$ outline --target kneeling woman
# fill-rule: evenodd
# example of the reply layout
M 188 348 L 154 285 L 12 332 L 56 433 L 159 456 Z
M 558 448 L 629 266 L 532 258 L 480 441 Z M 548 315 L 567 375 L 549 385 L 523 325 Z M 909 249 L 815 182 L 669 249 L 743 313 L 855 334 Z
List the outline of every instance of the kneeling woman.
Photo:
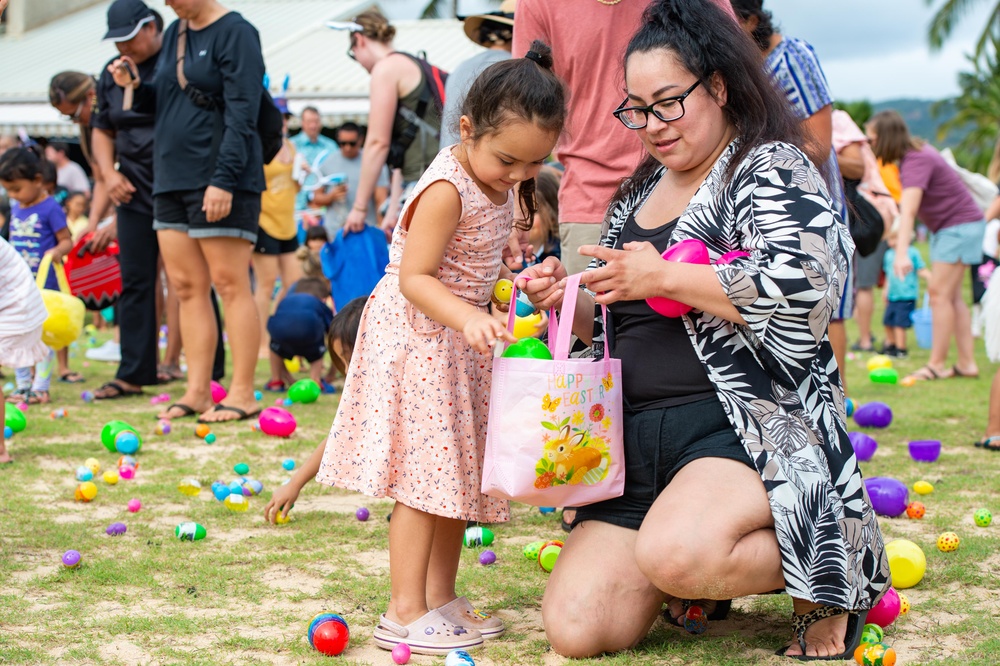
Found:
M 580 657 L 629 648 L 643 639 L 666 601 L 677 618 L 686 599 L 721 600 L 784 589 L 794 600 L 796 637 L 782 653 L 820 657 L 853 653 L 867 612 L 890 584 L 882 538 L 846 432 L 843 390 L 826 329 L 840 296 L 854 246 L 819 172 L 799 149 L 804 143 L 797 119 L 758 67 L 758 53 L 733 20 L 713 4 L 695 0 L 657 0 L 625 53 L 626 98 L 614 115 L 640 136 L 650 156 L 623 184 L 610 208 L 607 230 L 599 246 L 584 246 L 580 252 L 595 258 L 583 279 L 588 291 L 580 291 L 574 331 L 583 341 L 604 344 L 603 327 L 592 319 L 596 302 L 610 305 L 607 337 L 614 356 L 622 359 L 625 401 L 626 488 L 623 497 L 581 508 L 544 596 L 543 617 L 547 635 L 557 653 Z M 525 289 L 540 308 L 561 302 L 566 272 L 557 258 L 527 270 Z M 698 239 L 707 246 L 713 266 L 665 262 L 659 253 L 683 239 Z M 695 306 L 689 314 L 673 320 L 656 314 L 644 300 L 659 295 Z M 727 264 L 715 262 L 731 250 L 747 253 Z

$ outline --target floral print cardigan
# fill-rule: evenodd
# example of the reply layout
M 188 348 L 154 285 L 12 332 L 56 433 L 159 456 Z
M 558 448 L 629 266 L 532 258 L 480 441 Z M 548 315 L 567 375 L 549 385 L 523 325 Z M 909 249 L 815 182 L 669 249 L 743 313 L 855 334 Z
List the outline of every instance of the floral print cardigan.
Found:
M 891 583 L 882 536 L 846 431 L 844 395 L 835 358 L 826 333 L 831 315 L 836 310 L 855 245 L 831 202 L 824 179 L 799 149 L 784 143 L 766 143 L 752 150 L 727 181 L 724 172 L 737 147 L 734 141 L 721 156 L 677 223 L 672 241 L 695 238 L 705 242 L 713 262 L 726 252 L 741 249 L 751 255 L 714 268 L 720 283 L 747 324 L 742 326 L 697 310 L 684 317 L 689 337 L 733 426 L 761 476 L 769 497 L 782 559 L 787 594 L 821 604 L 854 610 L 870 609 Z M 661 169 L 609 211 L 601 244 L 613 248 L 628 216 L 644 202 L 665 171 Z M 594 352 L 603 347 L 603 325 L 597 308 Z

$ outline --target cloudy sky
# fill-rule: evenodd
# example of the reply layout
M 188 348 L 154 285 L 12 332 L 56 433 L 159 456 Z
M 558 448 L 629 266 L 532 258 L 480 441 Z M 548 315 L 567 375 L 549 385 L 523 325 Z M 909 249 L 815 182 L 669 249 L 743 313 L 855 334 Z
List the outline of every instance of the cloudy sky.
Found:
M 927 42 L 927 29 L 935 8 L 941 6 L 945 0 L 934 0 L 931 7 L 923 0 L 765 0 L 765 7 L 771 11 L 783 34 L 804 39 L 816 48 L 836 98 L 847 101 L 862 99 L 877 101 L 899 98 L 938 99 L 958 94 L 957 73 L 970 69 L 964 55 L 971 51 L 993 5 L 994 0 L 981 0 L 960 24 L 943 51 L 931 55 Z M 397 18 L 412 18 L 425 0 L 382 0 L 383 6 Z M 490 9 L 488 0 L 459 0 L 459 11 L 466 14 Z M 592 0 L 573 0 L 582 3 Z

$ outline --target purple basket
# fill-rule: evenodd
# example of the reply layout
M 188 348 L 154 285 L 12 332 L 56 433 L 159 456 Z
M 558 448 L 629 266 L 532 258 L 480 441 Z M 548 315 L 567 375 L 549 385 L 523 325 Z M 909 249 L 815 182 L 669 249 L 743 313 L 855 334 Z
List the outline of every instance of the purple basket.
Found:
M 939 457 L 941 450 L 941 444 L 940 440 L 917 440 L 908 442 L 910 455 L 916 462 L 935 462 Z

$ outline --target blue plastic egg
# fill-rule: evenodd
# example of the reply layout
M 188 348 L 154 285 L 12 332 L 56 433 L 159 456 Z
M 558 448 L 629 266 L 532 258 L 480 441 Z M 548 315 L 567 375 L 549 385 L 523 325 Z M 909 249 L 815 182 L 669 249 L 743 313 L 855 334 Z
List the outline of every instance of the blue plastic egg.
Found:
M 77 480 L 82 482 L 89 481 L 93 480 L 93 471 L 89 468 L 85 466 L 79 466 L 76 470 L 75 474 Z
M 293 459 L 289 458 L 284 460 L 282 464 L 283 469 L 290 471 L 294 469 L 296 464 Z

